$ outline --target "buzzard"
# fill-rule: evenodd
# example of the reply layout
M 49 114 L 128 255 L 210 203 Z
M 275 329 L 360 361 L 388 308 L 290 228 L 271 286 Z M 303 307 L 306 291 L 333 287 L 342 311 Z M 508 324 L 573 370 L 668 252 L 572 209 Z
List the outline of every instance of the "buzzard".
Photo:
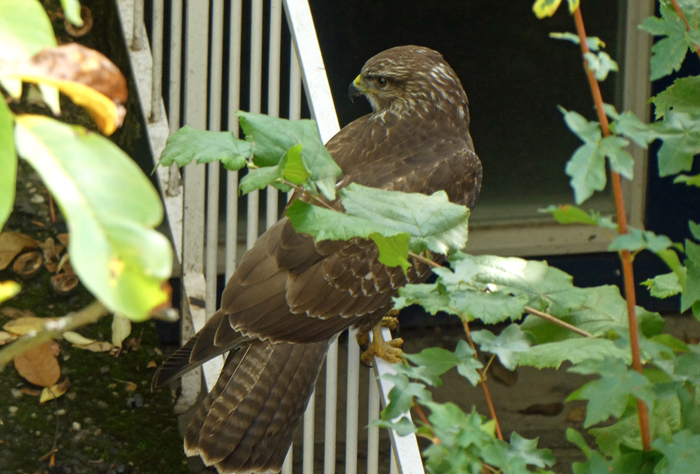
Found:
M 296 233 L 288 219 L 284 217 L 263 234 L 245 256 L 223 291 L 221 307 L 198 333 L 168 359 L 154 376 L 153 388 L 161 387 L 212 357 L 230 351 L 220 377 L 191 422 L 184 437 L 187 455 L 200 455 L 207 465 L 214 465 L 222 473 L 279 473 L 295 430 L 306 407 L 331 340 L 350 325 L 371 328 L 392 308 L 392 298 L 405 283 L 423 281 L 431 274 L 427 266 L 415 261 L 408 272 L 380 264 L 375 243 L 359 238 L 348 241 L 314 241 L 310 236 Z M 481 187 L 482 169 L 469 133 L 468 101 L 457 75 L 438 52 L 419 46 L 399 46 L 380 53 L 368 60 L 350 87 L 350 98 L 365 95 L 374 111 L 346 126 L 325 145 L 343 171 L 338 188 L 353 182 L 382 189 L 430 194 L 444 189 L 452 202 L 472 207 Z

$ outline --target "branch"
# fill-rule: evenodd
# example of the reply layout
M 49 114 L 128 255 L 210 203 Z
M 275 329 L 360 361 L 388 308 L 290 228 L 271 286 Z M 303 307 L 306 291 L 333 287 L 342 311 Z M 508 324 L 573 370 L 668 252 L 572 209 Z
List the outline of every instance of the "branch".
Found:
M 497 417 L 490 393 L 487 385 L 486 374 L 485 370 L 481 369 L 477 369 L 481 380 L 481 384 L 491 416 L 494 421 L 496 434 L 499 439 L 503 441 L 503 437 L 499 422 Z M 468 341 L 475 353 L 477 352 L 476 346 L 472 339 L 468 323 L 465 319 L 461 318 Z
M 580 335 L 588 338 L 593 337 L 591 334 L 547 313 L 540 311 L 528 306 L 525 306 L 525 311 L 532 315 L 539 317 L 562 327 L 570 331 Z
M 636 297 L 634 285 L 634 278 L 631 254 L 628 250 L 622 250 L 620 254 L 622 262 L 625 296 L 627 304 L 628 322 L 630 334 L 630 341 L 632 356 L 632 365 L 637 372 L 642 373 L 642 369 L 639 340 L 639 333 L 636 314 Z M 603 107 L 604 103 L 598 82 L 595 77 L 594 73 L 589 67 L 585 58 L 585 54 L 590 52 L 580 7 L 574 11 L 574 18 L 582 52 L 584 56 L 584 65 L 595 104 L 603 135 L 606 137 L 610 135 L 609 123 Z M 619 230 L 621 234 L 627 234 L 627 220 L 620 174 L 610 170 L 616 207 Z M 643 448 L 647 451 L 651 449 L 650 431 L 647 407 L 641 399 L 637 399 L 641 435 Z
M 96 321 L 109 312 L 103 304 L 96 300 L 86 307 L 77 312 L 71 313 L 56 320 L 50 320 L 45 323 L 44 327 L 44 331 L 33 334 L 29 334 L 20 338 L 0 351 L 0 371 L 17 356 L 24 352 L 45 342 L 52 340 L 66 332 Z

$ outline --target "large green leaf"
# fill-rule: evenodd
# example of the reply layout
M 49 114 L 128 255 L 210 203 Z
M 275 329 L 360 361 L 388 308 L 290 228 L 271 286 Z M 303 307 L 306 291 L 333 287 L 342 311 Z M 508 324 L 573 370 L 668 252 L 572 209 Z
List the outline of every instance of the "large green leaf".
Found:
M 439 253 L 447 253 L 463 247 L 467 240 L 469 210 L 465 207 L 450 203 L 442 190 L 430 196 L 417 193 L 412 194 L 368 188 L 354 183 L 340 190 L 338 194 L 347 214 L 316 206 L 297 200 L 288 209 L 286 213 L 296 231 L 314 236 L 318 240 L 335 240 L 359 237 L 372 239 L 378 244 L 381 262 L 387 265 L 401 265 L 406 267 L 408 250 L 418 253 L 426 248 Z M 406 246 L 406 236 L 412 237 Z M 382 202 L 383 206 L 377 206 L 377 202 Z
M 24 60 L 31 57 L 46 47 L 52 47 L 57 45 L 50 19 L 39 0 L 2 0 L 0 4 L 0 58 L 7 60 Z
M 44 116 L 24 115 L 16 118 L 16 141 L 19 154 L 34 167 L 56 199 L 67 220 L 71 234 L 69 249 L 72 264 L 84 285 L 100 299 L 109 309 L 135 320 L 145 320 L 154 308 L 166 301 L 168 297 L 160 284 L 171 275 L 172 252 L 167 239 L 151 228 L 161 223 L 163 211 L 159 196 L 147 178 L 133 161 L 111 142 L 103 137 L 79 127 L 66 125 Z
M 653 102 L 655 106 L 655 115 L 657 119 L 664 117 L 667 112 L 671 109 L 676 112 L 684 112 L 695 116 L 700 115 L 700 76 L 694 76 L 676 79 L 672 85 L 653 98 Z
M 342 171 L 325 148 L 318 132 L 316 121 L 306 120 L 291 121 L 259 114 L 238 111 L 236 115 L 248 141 L 254 143 L 254 163 L 259 166 L 276 166 L 288 150 L 299 143 L 303 147 L 301 156 L 306 167 L 310 171 L 310 176 L 327 199 L 334 199 L 336 182 Z
M 252 143 L 236 138 L 232 132 L 221 132 L 197 130 L 185 125 L 176 132 L 168 137 L 165 148 L 160 156 L 160 165 L 169 166 L 174 162 L 180 167 L 184 166 L 193 161 L 200 163 L 207 163 L 217 160 L 221 161 L 225 168 L 232 171 L 238 170 L 246 166 L 247 160 L 252 154 Z
M 674 434 L 671 442 L 661 439 L 657 439 L 652 443 L 653 447 L 664 454 L 666 456 L 660 462 L 655 472 L 659 474 L 693 474 L 697 472 L 700 464 L 700 435 L 694 434 L 688 430 L 683 430 Z
M 463 248 L 467 241 L 469 208 L 451 203 L 444 191 L 438 191 L 429 196 L 417 193 L 410 194 L 396 191 L 388 191 L 366 187 L 353 183 L 339 191 L 342 205 L 348 213 L 374 222 L 380 222 L 384 225 L 409 234 L 413 237 L 410 246 L 412 251 L 419 252 L 426 248 L 437 253 L 444 254 Z M 376 204 L 382 202 L 382 207 Z
M 694 155 L 700 153 L 700 118 L 681 112 L 669 111 L 661 122 L 653 123 L 653 131 L 664 141 L 658 153 L 659 176 L 663 177 L 691 169 Z
M 603 361 L 588 360 L 579 365 L 568 369 L 572 372 L 584 374 L 600 374 L 601 378 L 588 383 L 572 394 L 567 400 L 589 400 L 584 427 L 589 427 L 612 416 L 620 418 L 627 406 L 628 397 L 632 395 L 643 400 L 649 406 L 653 406 L 656 396 L 651 389 L 651 384 L 648 379 L 638 372 L 628 369 L 627 363 L 619 359 L 606 357 Z
M 532 346 L 529 351 L 516 353 L 517 364 L 541 368 L 549 367 L 558 368 L 565 361 L 577 364 L 589 360 L 602 360 L 607 357 L 621 359 L 629 362 L 631 358 L 629 349 L 619 347 L 612 341 L 607 339 L 575 337 L 561 341 L 550 342 Z
M 481 350 L 492 353 L 497 355 L 502 365 L 511 371 L 517 366 L 518 354 L 530 350 L 531 341 L 526 333 L 523 332 L 517 324 L 511 324 L 497 336 L 487 330 L 481 330 L 472 332 L 472 338 L 475 343 L 479 345 Z
M 3 227 L 13 209 L 17 168 L 17 159 L 14 142 L 13 131 L 13 118 L 5 99 L 0 100 L 0 230 Z

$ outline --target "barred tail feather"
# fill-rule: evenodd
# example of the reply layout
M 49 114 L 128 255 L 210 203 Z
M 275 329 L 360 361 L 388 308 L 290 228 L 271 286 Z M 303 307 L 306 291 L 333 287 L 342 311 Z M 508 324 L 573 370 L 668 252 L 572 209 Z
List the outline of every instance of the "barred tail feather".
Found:
M 306 408 L 328 348 L 329 341 L 305 344 L 272 343 L 263 341 L 255 341 L 249 346 L 229 355 L 218 381 L 196 413 L 185 434 L 185 451 L 189 456 L 200 455 L 207 465 L 215 465 L 221 473 L 279 473 L 291 442 L 293 434 Z

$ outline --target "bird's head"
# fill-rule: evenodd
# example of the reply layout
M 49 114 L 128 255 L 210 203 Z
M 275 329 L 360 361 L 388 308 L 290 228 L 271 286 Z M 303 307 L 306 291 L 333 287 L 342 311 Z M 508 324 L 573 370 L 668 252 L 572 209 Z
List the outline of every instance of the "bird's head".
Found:
M 416 46 L 400 46 L 386 50 L 369 59 L 362 68 L 361 72 L 349 86 L 349 95 L 351 99 L 363 95 L 367 98 L 376 114 L 388 112 L 401 116 L 415 112 L 421 115 L 438 109 L 455 111 L 461 117 L 468 117 L 467 108 L 467 99 L 459 80 L 454 72 L 439 53 L 428 48 Z

